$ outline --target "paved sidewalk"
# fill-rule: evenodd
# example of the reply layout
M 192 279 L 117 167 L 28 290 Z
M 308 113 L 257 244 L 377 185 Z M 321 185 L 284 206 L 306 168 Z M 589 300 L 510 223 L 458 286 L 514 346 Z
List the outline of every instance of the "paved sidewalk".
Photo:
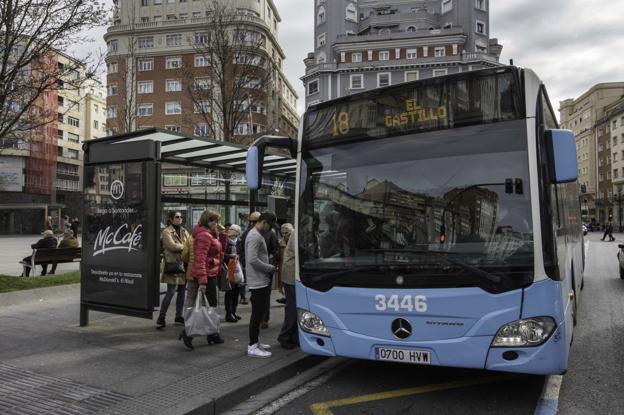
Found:
M 89 327 L 79 328 L 79 285 L 0 294 L 0 414 L 45 414 L 148 414 L 221 413 L 263 390 L 273 386 L 324 360 L 280 348 L 276 341 L 284 309 L 274 301 L 280 294 L 273 292 L 270 328 L 261 332 L 261 340 L 272 345 L 273 357 L 269 359 L 254 359 L 246 356 L 250 306 L 241 306 L 239 313 L 244 319 L 238 323 L 222 323 L 222 337 L 226 340 L 223 345 L 207 346 L 205 339 L 195 338 L 196 349 L 189 352 L 177 338 L 181 326 L 168 325 L 164 331 L 155 330 L 153 321 L 142 319 L 91 312 Z M 173 322 L 173 315 L 168 315 L 168 322 Z

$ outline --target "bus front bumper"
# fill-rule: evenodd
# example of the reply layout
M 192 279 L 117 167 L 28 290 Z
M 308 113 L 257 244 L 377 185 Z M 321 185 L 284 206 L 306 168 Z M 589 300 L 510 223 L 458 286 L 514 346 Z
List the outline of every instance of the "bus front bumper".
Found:
M 452 339 L 421 342 L 393 341 L 363 335 L 335 328 L 329 328 L 330 336 L 322 336 L 305 332 L 299 328 L 299 336 L 302 351 L 311 354 L 329 356 L 342 356 L 361 359 L 378 360 L 378 347 L 430 352 L 430 365 L 468 368 L 543 375 L 564 373 L 567 368 L 567 360 L 560 343 L 565 341 L 564 324 L 560 324 L 555 331 L 545 343 L 536 347 L 490 347 L 493 336 L 463 337 Z

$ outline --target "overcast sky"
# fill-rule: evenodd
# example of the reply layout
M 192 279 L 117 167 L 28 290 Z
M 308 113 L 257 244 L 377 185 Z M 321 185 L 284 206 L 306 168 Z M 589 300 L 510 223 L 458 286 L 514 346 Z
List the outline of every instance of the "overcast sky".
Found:
M 555 110 L 559 108 L 559 100 L 577 97 L 596 83 L 624 81 L 624 2 L 617 0 L 490 0 L 490 37 L 498 38 L 503 47 L 501 62 L 506 63 L 513 59 L 515 65 L 534 69 L 545 83 Z M 274 0 L 282 18 L 279 28 L 279 40 L 286 55 L 284 69 L 288 78 L 299 94 L 299 111 L 303 112 L 304 92 L 300 78 L 305 72 L 303 61 L 308 52 L 313 51 L 313 20 L 314 0 Z M 87 49 L 100 48 L 104 51 L 105 45 L 102 39 L 105 29 L 91 30 L 90 36 L 98 40 L 92 44 L 80 46 L 81 52 Z

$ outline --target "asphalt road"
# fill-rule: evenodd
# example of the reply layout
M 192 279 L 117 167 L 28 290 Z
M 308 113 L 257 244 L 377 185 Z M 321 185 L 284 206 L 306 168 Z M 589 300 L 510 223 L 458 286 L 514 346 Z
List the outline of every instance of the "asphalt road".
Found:
M 341 370 L 327 376 L 327 380 L 312 382 L 313 386 L 308 392 L 289 402 L 282 402 L 279 410 L 261 413 L 318 415 L 373 414 L 377 415 L 390 414 L 533 414 L 545 380 L 543 376 L 512 375 L 494 372 L 397 364 L 354 360 Z M 618 242 L 600 242 L 601 234 L 594 233 L 587 236 L 590 241 L 585 274 L 585 286 L 580 299 L 579 322 L 576 328 L 568 372 L 563 378 L 559 401 L 559 415 L 624 414 L 624 281 L 619 278 L 616 256 Z M 616 238 L 624 244 L 624 235 L 618 234 Z

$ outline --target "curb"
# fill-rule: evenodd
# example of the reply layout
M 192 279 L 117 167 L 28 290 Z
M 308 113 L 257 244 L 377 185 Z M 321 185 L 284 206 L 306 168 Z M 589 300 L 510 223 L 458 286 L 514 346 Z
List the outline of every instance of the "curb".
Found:
M 291 362 L 268 373 L 255 373 L 251 374 L 245 378 L 245 383 L 241 384 L 240 379 L 235 379 L 222 384 L 213 392 L 212 397 L 198 397 L 176 407 L 175 413 L 187 415 L 216 415 L 221 414 L 243 402 L 251 397 L 269 389 L 288 379 L 325 361 L 327 357 L 297 354 Z
M 555 415 L 558 411 L 558 402 L 561 384 L 563 376 L 559 375 L 552 375 L 547 377 L 541 395 L 533 415 Z

